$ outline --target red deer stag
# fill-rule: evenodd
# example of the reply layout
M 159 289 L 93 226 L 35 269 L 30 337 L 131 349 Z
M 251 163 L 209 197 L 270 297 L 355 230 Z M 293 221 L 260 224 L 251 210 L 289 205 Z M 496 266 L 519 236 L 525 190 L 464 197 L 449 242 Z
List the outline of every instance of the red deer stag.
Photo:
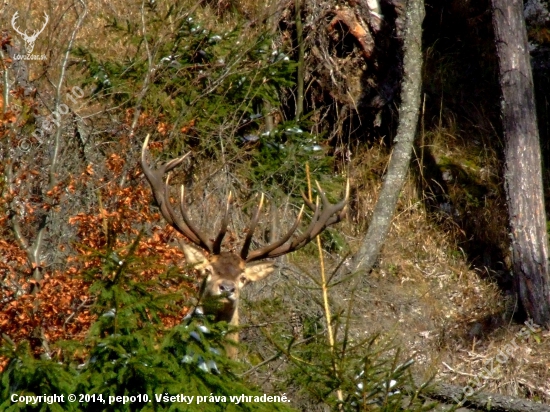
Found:
M 252 238 L 260 217 L 264 197 L 262 195 L 255 213 L 247 229 L 247 233 L 240 253 L 221 251 L 222 242 L 227 231 L 231 201 L 231 194 L 229 195 L 220 230 L 213 241 L 192 223 L 186 210 L 183 184 L 180 193 L 180 214 L 176 213 L 170 202 L 169 185 L 169 172 L 182 163 L 187 155 L 171 160 L 156 169 L 150 167 L 147 160 L 149 134 L 142 147 L 140 163 L 146 178 L 151 186 L 154 197 L 166 221 L 196 246 L 188 244 L 181 242 L 186 261 L 197 268 L 205 280 L 201 292 L 200 301 L 207 302 L 214 299 L 219 300 L 218 305 L 213 313 L 215 321 L 225 321 L 234 326 L 238 326 L 238 309 L 240 290 L 247 284 L 264 278 L 274 271 L 274 263 L 269 261 L 257 262 L 264 259 L 278 257 L 302 248 L 329 226 L 342 220 L 345 215 L 349 192 L 349 182 L 347 183 L 345 197 L 338 204 L 331 204 L 317 183 L 318 190 L 322 201 L 322 208 L 319 207 L 319 200 L 314 204 L 303 195 L 305 203 L 313 212 L 311 222 L 305 232 L 297 236 L 292 237 L 299 226 L 304 209 L 303 205 L 292 227 L 281 239 L 263 247 L 250 251 Z M 237 354 L 235 348 L 229 347 L 227 351 L 229 356 L 233 357 Z M 234 341 L 238 341 L 238 333 L 231 336 Z M 209 253 L 207 257 L 196 245 Z M 168 173 L 165 182 L 163 176 Z

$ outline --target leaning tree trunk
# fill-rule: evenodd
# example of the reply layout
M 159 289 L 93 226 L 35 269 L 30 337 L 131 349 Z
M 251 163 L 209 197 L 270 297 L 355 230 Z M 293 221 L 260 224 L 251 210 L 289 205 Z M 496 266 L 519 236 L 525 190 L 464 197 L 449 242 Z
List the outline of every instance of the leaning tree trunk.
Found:
M 399 110 L 399 123 L 392 155 L 379 197 L 366 235 L 352 263 L 352 270 L 367 273 L 371 270 L 378 256 L 380 250 L 387 236 L 400 193 L 406 178 L 411 158 L 413 145 L 417 127 L 419 111 L 421 91 L 422 53 L 422 23 L 425 15 L 424 0 L 407 0 L 406 5 L 406 19 L 404 35 L 403 78 L 401 88 L 401 104 Z
M 502 93 L 502 113 L 505 144 L 505 186 L 507 198 L 511 236 L 513 271 L 520 300 L 525 311 L 537 324 L 550 325 L 550 315 L 548 281 L 548 250 L 542 178 L 540 145 L 537 124 L 533 82 L 525 23 L 523 15 L 523 0 L 492 0 L 493 10 L 493 23 L 499 63 L 500 82 Z

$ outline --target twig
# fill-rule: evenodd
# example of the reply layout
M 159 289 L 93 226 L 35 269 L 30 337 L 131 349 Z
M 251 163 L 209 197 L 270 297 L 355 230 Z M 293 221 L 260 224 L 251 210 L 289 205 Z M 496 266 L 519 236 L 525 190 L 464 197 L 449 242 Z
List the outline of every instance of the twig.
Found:
M 279 350 L 276 354 L 260 363 L 239 375 L 237 375 L 241 378 L 253 372 L 262 366 L 275 360 L 283 354 L 283 352 Z

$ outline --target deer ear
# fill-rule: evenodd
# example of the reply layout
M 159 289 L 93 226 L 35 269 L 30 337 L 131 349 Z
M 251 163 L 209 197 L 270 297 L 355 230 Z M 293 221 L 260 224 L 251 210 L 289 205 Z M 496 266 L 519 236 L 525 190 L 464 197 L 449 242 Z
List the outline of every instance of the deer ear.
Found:
M 182 241 L 180 243 L 182 250 L 183 248 L 184 255 L 188 264 L 193 265 L 197 269 L 203 272 L 206 267 L 210 264 L 208 260 L 202 251 L 194 246 L 193 246 Z
M 243 285 L 247 283 L 252 282 L 263 279 L 269 275 L 275 270 L 275 266 L 273 262 L 258 262 L 256 263 L 248 264 L 245 268 L 242 281 Z

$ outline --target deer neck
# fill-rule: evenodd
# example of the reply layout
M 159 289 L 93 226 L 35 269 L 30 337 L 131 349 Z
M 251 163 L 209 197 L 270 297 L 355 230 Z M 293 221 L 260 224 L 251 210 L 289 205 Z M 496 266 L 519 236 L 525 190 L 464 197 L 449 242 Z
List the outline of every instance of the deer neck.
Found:
M 223 303 L 221 307 L 214 313 L 215 317 L 215 322 L 225 321 L 229 324 L 234 326 L 238 326 L 238 302 L 230 301 Z

